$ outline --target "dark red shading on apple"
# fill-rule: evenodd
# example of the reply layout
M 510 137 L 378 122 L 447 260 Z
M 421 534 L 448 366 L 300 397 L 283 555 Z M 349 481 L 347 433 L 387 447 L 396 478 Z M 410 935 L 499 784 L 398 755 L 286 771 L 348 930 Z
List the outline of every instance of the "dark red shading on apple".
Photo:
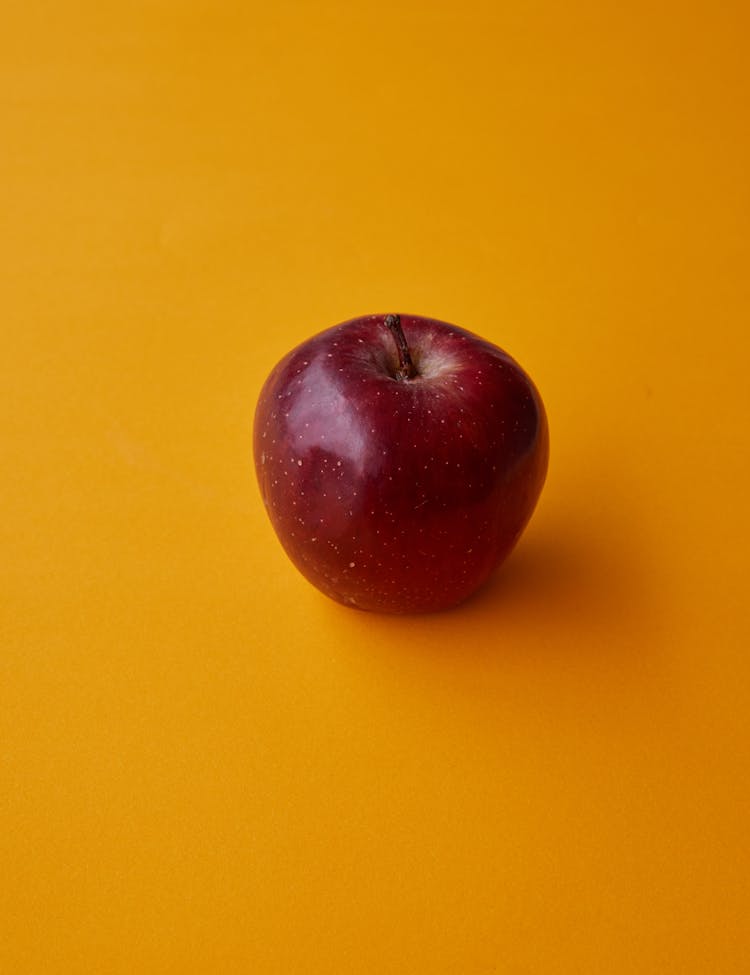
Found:
M 534 510 L 545 479 L 548 460 L 548 429 L 543 403 L 531 380 L 507 353 L 470 332 L 436 320 L 413 316 L 373 315 L 351 320 L 318 334 L 289 353 L 271 372 L 258 399 L 254 429 L 255 462 L 261 493 L 275 531 L 293 563 L 313 585 L 337 601 L 362 609 L 392 613 L 432 612 L 458 604 L 478 588 L 513 549 Z

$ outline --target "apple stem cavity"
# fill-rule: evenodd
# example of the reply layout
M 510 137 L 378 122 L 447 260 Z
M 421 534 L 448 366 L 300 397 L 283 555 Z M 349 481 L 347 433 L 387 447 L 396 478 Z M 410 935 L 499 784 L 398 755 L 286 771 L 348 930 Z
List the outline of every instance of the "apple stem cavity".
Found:
M 414 378 L 419 374 L 413 362 L 411 355 L 401 324 L 400 316 L 395 314 L 390 314 L 385 317 L 384 323 L 393 336 L 396 344 L 398 355 L 399 363 L 395 378 L 398 380 L 406 380 Z

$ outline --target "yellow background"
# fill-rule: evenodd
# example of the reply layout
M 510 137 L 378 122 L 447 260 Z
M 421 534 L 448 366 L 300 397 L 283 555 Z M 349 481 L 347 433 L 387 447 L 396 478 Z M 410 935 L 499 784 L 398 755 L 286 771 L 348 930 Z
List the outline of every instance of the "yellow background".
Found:
M 734 973 L 747 970 L 750 628 L 748 615 L 750 267 L 748 18 L 741 3 L 421 2 L 9 2 L 4 5 L 0 56 L 0 970 L 9 975 L 295 973 Z M 535 377 L 549 412 L 553 455 L 542 503 L 517 552 L 482 594 L 454 613 L 397 620 L 344 609 L 320 596 L 291 567 L 266 522 L 249 453 L 254 400 L 269 369 L 288 349 L 323 327 L 371 311 L 410 311 L 454 321 L 504 346 Z

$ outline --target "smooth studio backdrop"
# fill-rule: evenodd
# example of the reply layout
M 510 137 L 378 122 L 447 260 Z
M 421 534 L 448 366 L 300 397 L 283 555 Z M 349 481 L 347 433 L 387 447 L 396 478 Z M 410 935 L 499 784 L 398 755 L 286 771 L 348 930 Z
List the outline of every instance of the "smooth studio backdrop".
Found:
M 747 965 L 750 628 L 748 617 L 750 260 L 747 14 L 740 3 L 488 2 L 61 2 L 6 3 L 0 43 L 0 970 L 17 975 L 334 975 L 737 973 Z M 535 518 L 513 557 L 479 596 L 453 613 L 407 620 L 361 614 L 325 600 L 294 571 L 271 532 L 255 485 L 250 448 L 254 400 L 269 369 L 293 345 L 341 319 L 375 311 L 429 314 L 474 330 L 504 347 L 534 376 L 548 407 L 552 449 L 548 482 Z

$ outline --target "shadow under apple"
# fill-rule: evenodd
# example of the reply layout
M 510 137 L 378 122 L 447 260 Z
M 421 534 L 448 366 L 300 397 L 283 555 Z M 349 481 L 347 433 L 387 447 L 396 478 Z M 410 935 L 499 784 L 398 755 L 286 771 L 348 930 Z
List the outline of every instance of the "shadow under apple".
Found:
M 622 498 L 612 498 L 608 507 L 606 491 L 597 490 L 575 502 L 569 499 L 542 506 L 511 556 L 469 600 L 451 610 L 423 616 L 387 616 L 354 611 L 329 603 L 329 609 L 336 617 L 335 628 L 347 630 L 352 640 L 358 634 L 365 644 L 378 635 L 395 654 L 481 658 L 497 654 L 506 659 L 531 656 L 627 654 L 640 655 L 649 627 L 658 625 L 659 607 L 657 594 L 648 586 L 648 540 L 639 537 L 636 518 Z

